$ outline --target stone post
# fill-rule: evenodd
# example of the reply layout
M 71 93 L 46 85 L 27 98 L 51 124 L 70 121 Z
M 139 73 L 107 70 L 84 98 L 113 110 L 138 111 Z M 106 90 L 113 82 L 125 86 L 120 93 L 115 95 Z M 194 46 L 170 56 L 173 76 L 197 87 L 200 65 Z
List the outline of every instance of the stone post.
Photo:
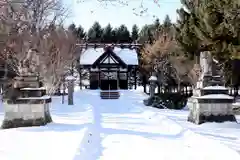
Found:
M 74 86 L 75 77 L 71 76 L 67 76 L 69 77 L 66 77 L 66 79 L 68 83 L 68 105 L 73 105 L 74 104 L 73 100 Z

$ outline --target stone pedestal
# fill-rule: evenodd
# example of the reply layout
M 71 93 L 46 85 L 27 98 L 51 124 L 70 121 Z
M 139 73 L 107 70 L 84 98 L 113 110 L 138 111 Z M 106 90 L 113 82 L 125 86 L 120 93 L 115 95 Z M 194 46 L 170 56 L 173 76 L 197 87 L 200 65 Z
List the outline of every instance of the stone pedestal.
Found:
M 50 97 L 45 96 L 43 97 L 38 97 L 20 98 L 15 101 L 16 102 L 8 101 L 4 102 L 4 112 L 5 112 L 4 116 L 4 120 L 2 124 L 2 128 L 6 129 L 9 128 L 23 127 L 34 126 L 38 126 L 45 125 L 50 122 L 52 122 L 52 121 L 49 109 L 50 105 L 51 99 Z
M 201 124 L 205 122 L 217 122 L 232 121 L 236 121 L 236 119 L 234 115 L 233 110 L 232 104 L 234 100 L 234 98 L 230 96 L 222 94 L 208 94 L 210 95 L 206 95 L 197 97 L 194 96 L 189 99 L 187 104 L 190 111 L 188 118 L 188 121 L 192 122 L 196 124 Z
M 210 86 L 200 89 L 195 89 L 194 91 L 194 95 L 188 99 L 187 105 L 189 109 L 190 112 L 187 120 L 196 124 L 201 124 L 205 122 L 217 122 L 232 121 L 236 121 L 236 119 L 234 115 L 232 103 L 234 102 L 234 98 L 233 97 L 228 95 L 228 89 L 223 86 Z
M 18 77 L 16 81 L 17 85 L 21 87 L 19 89 L 19 93 L 20 95 L 15 99 L 11 99 L 11 97 L 4 99 L 3 105 L 4 107 L 4 119 L 2 125 L 3 129 L 20 127 L 37 126 L 45 125 L 48 123 L 52 122 L 52 120 L 49 109 L 50 107 L 51 101 L 51 97 L 45 95 L 47 91 L 43 88 L 37 88 L 39 85 L 35 76 L 30 77 Z M 27 80 L 31 79 L 31 81 Z
M 235 102 L 233 104 L 233 109 L 234 115 L 240 115 L 240 96 L 238 96 L 235 98 Z
M 205 122 L 217 122 L 232 121 L 236 121 L 235 115 L 234 115 L 232 103 L 234 102 L 234 98 L 228 95 L 228 89 L 223 86 L 223 80 L 222 76 L 218 75 L 213 75 L 212 68 L 212 61 L 211 54 L 208 52 L 202 52 L 201 55 L 200 64 L 202 68 L 202 73 L 200 77 L 196 87 L 193 91 L 193 96 L 188 99 L 187 106 L 188 107 L 190 112 L 189 111 L 188 121 L 192 122 L 196 124 L 201 124 Z M 215 73 L 219 73 L 216 71 L 215 69 Z

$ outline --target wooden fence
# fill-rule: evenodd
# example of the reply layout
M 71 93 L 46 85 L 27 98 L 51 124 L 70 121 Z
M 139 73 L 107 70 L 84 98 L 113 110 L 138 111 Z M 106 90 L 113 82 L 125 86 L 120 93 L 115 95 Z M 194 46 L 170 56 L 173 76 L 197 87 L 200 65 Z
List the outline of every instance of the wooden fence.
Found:
M 182 86 L 178 88 L 179 87 L 173 86 L 165 87 L 161 86 L 157 86 L 155 90 L 155 95 L 158 95 L 164 101 L 169 101 L 174 105 L 170 105 L 173 107 L 169 107 L 167 108 L 175 109 L 179 109 L 183 108 L 186 104 L 187 103 L 187 99 L 193 95 L 193 90 L 192 86 Z M 229 93 L 228 95 L 235 97 L 240 95 L 240 88 L 236 87 L 227 87 L 229 91 L 228 93 Z M 146 94 L 150 94 L 149 91 L 150 88 L 149 85 L 145 85 L 147 86 L 144 86 L 144 91 Z
M 171 93 L 172 94 L 176 93 L 187 96 L 191 97 L 193 92 L 193 90 L 192 86 L 179 86 L 181 87 L 173 86 L 166 87 L 160 86 L 158 85 L 155 90 L 155 94 L 157 95 L 162 94 L 167 94 Z M 228 88 L 228 92 L 230 96 L 234 96 L 235 97 L 240 95 L 240 87 L 225 87 Z M 150 87 L 149 85 L 145 85 L 144 87 L 144 91 L 146 94 L 150 94 Z

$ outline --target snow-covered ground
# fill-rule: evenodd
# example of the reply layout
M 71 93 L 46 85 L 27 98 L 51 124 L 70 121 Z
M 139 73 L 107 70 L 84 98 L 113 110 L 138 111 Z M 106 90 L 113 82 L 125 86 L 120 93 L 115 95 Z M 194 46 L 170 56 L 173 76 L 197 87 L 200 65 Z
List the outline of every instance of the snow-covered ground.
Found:
M 186 121 L 188 111 L 184 110 L 180 111 L 172 110 L 161 110 L 154 108 L 144 106 L 141 101 L 147 96 L 139 91 L 121 91 L 121 96 L 119 100 L 101 100 L 99 96 L 99 91 L 82 90 L 75 92 L 74 106 L 69 106 L 65 104 L 61 104 L 61 97 L 54 97 L 54 101 L 51 110 L 54 123 L 41 127 L 34 127 L 0 130 L 0 160 L 51 160 L 55 159 L 60 160 L 125 160 L 193 160 L 219 160 L 228 158 L 236 160 L 240 159 L 240 129 L 239 124 L 231 123 L 220 123 L 222 124 L 211 123 L 200 125 L 191 124 Z M 0 115 L 1 121 L 3 118 L 2 105 Z

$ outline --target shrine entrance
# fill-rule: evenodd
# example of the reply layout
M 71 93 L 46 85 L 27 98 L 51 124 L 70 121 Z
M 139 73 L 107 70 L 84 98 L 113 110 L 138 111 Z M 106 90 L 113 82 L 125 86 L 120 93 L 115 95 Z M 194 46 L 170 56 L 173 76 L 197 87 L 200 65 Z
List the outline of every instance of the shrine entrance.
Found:
M 118 81 L 117 74 L 116 70 L 114 73 L 114 71 L 110 72 L 101 71 L 100 80 L 100 89 L 103 90 L 117 90 L 118 88 Z

